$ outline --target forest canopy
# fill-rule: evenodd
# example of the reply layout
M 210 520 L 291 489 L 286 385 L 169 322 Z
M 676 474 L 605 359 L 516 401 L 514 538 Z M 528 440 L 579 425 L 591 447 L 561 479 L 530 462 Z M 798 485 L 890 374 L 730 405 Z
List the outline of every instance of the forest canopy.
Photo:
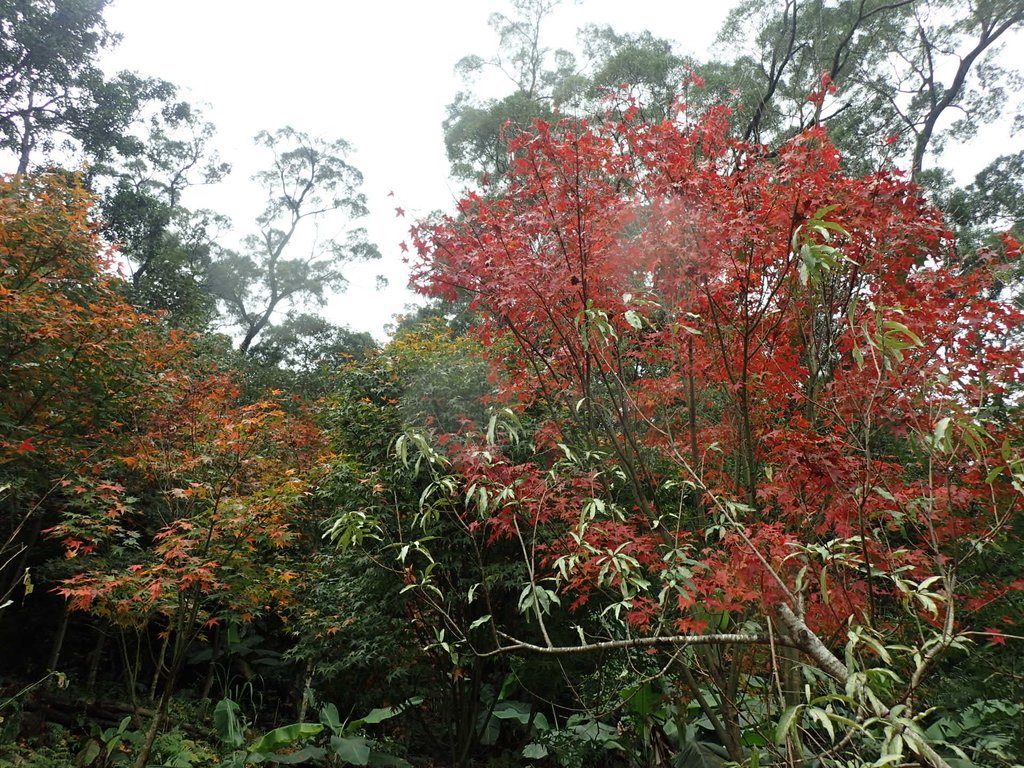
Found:
M 290 127 L 260 130 L 255 140 L 267 163 L 250 185 L 266 203 L 239 236 L 219 211 L 191 208 L 190 187 L 219 183 L 232 169 L 216 152 L 214 123 L 171 82 L 100 67 L 101 52 L 117 43 L 102 0 L 0 0 L 0 145 L 12 172 L 0 180 L 0 766 L 394 765 L 433 766 L 1018 765 L 1024 758 L 1020 653 L 1024 629 L 1021 239 L 1023 156 L 997 153 L 969 185 L 957 184 L 944 145 L 990 121 L 1020 122 L 1019 72 L 1000 48 L 1024 27 L 1019 3 L 941 0 L 736 3 L 720 32 L 721 56 L 701 61 L 658 36 L 587 25 L 574 49 L 546 47 L 553 0 L 514 0 L 489 18 L 495 46 L 455 64 L 466 85 L 448 105 L 443 145 L 460 192 L 450 209 L 410 220 L 403 251 L 412 285 L 426 302 L 398 318 L 384 343 L 316 313 L 337 298 L 352 264 L 386 252 L 362 225 L 370 207 L 352 144 Z M 501 71 L 510 89 L 498 97 L 473 90 L 483 72 Z

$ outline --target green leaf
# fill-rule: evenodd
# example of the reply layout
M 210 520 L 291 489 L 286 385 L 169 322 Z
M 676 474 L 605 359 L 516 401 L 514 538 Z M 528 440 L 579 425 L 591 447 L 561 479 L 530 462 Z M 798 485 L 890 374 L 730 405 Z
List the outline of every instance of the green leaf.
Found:
M 296 742 L 316 735 L 323 731 L 324 727 L 321 723 L 294 723 L 270 731 L 250 746 L 250 751 L 270 753 L 275 752 L 284 747 L 290 746 Z
M 1004 466 L 998 466 L 990 470 L 986 477 L 986 484 L 991 485 L 1003 472 L 1005 468 Z
M 905 324 L 892 320 L 884 320 L 882 324 L 885 329 L 891 333 L 898 333 L 911 341 L 914 346 L 922 346 L 923 343 L 919 336 L 909 329 Z
M 682 748 L 674 763 L 679 768 L 724 768 L 727 762 L 705 745 L 695 742 L 690 742 Z
M 337 735 L 342 732 L 343 726 L 336 705 L 332 703 L 329 703 L 320 709 L 320 722 Z
M 643 718 L 647 718 L 654 714 L 661 708 L 662 696 L 656 692 L 650 682 L 645 684 L 624 690 L 619 693 L 626 702 L 627 709 Z
M 637 330 L 641 330 L 643 325 L 642 319 L 636 311 L 632 310 L 628 310 L 624 313 L 624 317 L 628 324 Z
M 236 748 L 242 747 L 245 741 L 244 732 L 245 728 L 239 705 L 231 699 L 226 698 L 219 701 L 215 707 L 213 715 L 215 729 L 222 742 L 229 747 Z
M 501 720 L 514 720 L 526 726 L 529 721 L 532 708 L 528 703 L 517 701 L 506 701 L 498 703 L 492 712 L 492 717 Z
M 780 745 L 784 743 L 791 730 L 794 728 L 798 716 L 803 708 L 803 704 L 789 707 L 784 711 L 776 729 L 776 744 Z
M 330 745 L 335 754 L 342 760 L 348 764 L 360 766 L 368 765 L 371 748 L 367 739 L 363 737 L 353 736 L 346 737 L 332 736 L 330 740 Z
M 893 503 L 897 503 L 895 497 L 886 489 L 877 485 L 873 489 L 879 496 Z
M 865 361 L 864 355 L 860 348 L 856 346 L 854 346 L 851 351 L 851 353 L 858 368 L 858 369 L 862 369 L 864 367 Z
M 277 754 L 267 757 L 267 761 L 280 764 L 299 764 L 306 763 L 312 760 L 320 760 L 326 756 L 326 751 L 321 747 L 311 745 L 292 753 L 282 754 Z
M 834 726 L 830 718 L 829 713 L 822 709 L 815 707 L 811 707 L 807 710 L 809 716 L 821 724 L 829 734 L 831 743 L 835 741 L 835 731 Z
M 504 678 L 498 697 L 499 700 L 503 700 L 509 697 L 519 686 L 519 680 L 515 673 L 511 672 Z
M 370 766 L 381 766 L 391 768 L 411 768 L 411 764 L 403 758 L 377 751 L 371 751 L 368 764 Z
M 542 759 L 548 756 L 548 750 L 543 744 L 535 743 L 530 743 L 525 746 L 522 752 L 522 757 L 526 759 Z
M 949 428 L 952 421 L 950 417 L 944 417 L 937 422 L 934 428 L 933 437 L 933 445 L 947 454 L 952 451 L 952 442 L 949 436 Z
M 100 744 L 94 739 L 90 739 L 82 750 L 78 754 L 75 759 L 75 766 L 90 766 L 100 755 L 102 750 Z
M 420 696 L 415 696 L 408 699 L 404 702 L 394 707 L 380 708 L 375 708 L 357 722 L 361 725 L 364 724 L 376 724 L 398 716 L 411 707 L 417 706 L 422 703 L 424 699 Z

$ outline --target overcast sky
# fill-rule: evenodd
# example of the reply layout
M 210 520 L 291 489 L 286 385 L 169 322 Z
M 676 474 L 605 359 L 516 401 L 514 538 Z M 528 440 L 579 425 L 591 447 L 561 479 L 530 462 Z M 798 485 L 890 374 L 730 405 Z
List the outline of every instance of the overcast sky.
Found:
M 363 0 L 173 0 L 115 0 L 106 15 L 110 28 L 123 34 L 122 44 L 105 59 L 110 70 L 129 69 L 178 83 L 189 101 L 208 104 L 208 116 L 218 129 L 217 143 L 223 159 L 234 164 L 229 180 L 205 190 L 194 190 L 185 203 L 191 207 L 209 207 L 232 217 L 238 238 L 248 232 L 263 203 L 250 178 L 268 159 L 251 145 L 257 131 L 287 126 L 329 139 L 344 138 L 356 149 L 350 161 L 363 172 L 371 216 L 362 221 L 383 253 L 383 261 L 352 267 L 349 291 L 333 298 L 323 312 L 333 320 L 383 337 L 383 328 L 412 296 L 405 289 L 407 278 L 398 247 L 414 217 L 440 208 L 449 210 L 459 186 L 449 182 L 441 126 L 446 107 L 462 85 L 453 72 L 454 63 L 467 54 L 492 55 L 498 43 L 486 21 L 494 10 L 509 11 L 501 0 Z M 547 26 L 551 47 L 573 47 L 576 29 L 588 23 L 611 24 L 618 32 L 652 31 L 655 35 L 678 41 L 681 52 L 703 55 L 712 43 L 729 5 L 689 0 L 586 0 L 580 3 L 565 0 Z M 386 274 L 390 288 L 377 292 L 375 275 Z M 395 218 L 396 205 L 409 212 L 405 220 Z
M 398 247 L 414 218 L 435 209 L 450 209 L 459 186 L 448 181 L 441 125 L 446 107 L 462 85 L 452 70 L 456 61 L 471 53 L 490 56 L 498 44 L 486 21 L 491 12 L 510 10 L 503 0 L 226 0 L 116 0 L 106 14 L 110 28 L 123 34 L 122 44 L 105 59 L 110 70 L 129 69 L 175 82 L 189 101 L 207 105 L 208 118 L 218 127 L 217 147 L 234 169 L 226 182 L 193 192 L 185 202 L 189 207 L 208 207 L 232 217 L 236 230 L 222 244 L 230 246 L 250 230 L 263 201 L 250 176 L 267 165 L 267 158 L 252 146 L 255 133 L 287 125 L 327 139 L 344 138 L 356 149 L 350 161 L 363 172 L 371 215 L 362 222 L 383 253 L 383 261 L 351 267 L 349 291 L 332 298 L 323 312 L 334 321 L 384 337 L 383 329 L 413 296 L 405 290 L 407 275 Z M 713 42 L 730 4 L 721 0 L 565 0 L 546 26 L 548 47 L 575 47 L 575 30 L 588 23 L 609 24 L 618 32 L 650 32 L 677 42 L 677 51 L 709 59 Z M 1010 150 L 1004 127 L 980 141 L 986 158 Z M 961 180 L 966 182 L 977 169 L 962 151 Z M 388 276 L 391 287 L 377 292 L 374 280 L 379 273 Z M 395 218 L 396 205 L 409 212 L 406 219 Z M 1020 45 L 1013 57 L 1024 59 Z

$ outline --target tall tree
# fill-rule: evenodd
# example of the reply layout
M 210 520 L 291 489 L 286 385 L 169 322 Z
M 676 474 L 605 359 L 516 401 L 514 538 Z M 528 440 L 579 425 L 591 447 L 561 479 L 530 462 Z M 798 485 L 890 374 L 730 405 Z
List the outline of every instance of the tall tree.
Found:
M 781 0 L 771 4 L 742 1 L 730 13 L 718 40 L 737 56 L 722 69 L 712 67 L 715 97 L 730 101 L 729 93 L 739 93 L 740 136 L 751 141 L 781 141 L 814 124 L 827 123 L 837 144 L 864 168 L 899 151 L 915 178 L 921 175 L 926 159 L 950 135 L 966 139 L 1008 105 L 1011 93 L 1019 88 L 1019 74 L 1006 70 L 998 58 L 998 44 L 1024 23 L 1024 8 L 1013 0 L 962 2 L 955 0 L 854 0 L 847 2 Z M 953 113 L 959 115 L 955 121 L 946 120 Z
M 555 655 L 670 646 L 659 665 L 672 685 L 697 703 L 732 760 L 746 760 L 744 724 L 774 711 L 777 745 L 760 742 L 773 759 L 792 763 L 829 754 L 862 761 L 909 752 L 936 768 L 948 764 L 926 737 L 909 724 L 938 692 L 927 683 L 940 659 L 985 627 L 982 607 L 1024 586 L 989 577 L 983 551 L 1013 539 L 1020 524 L 1020 428 L 1005 395 L 1019 379 L 1024 353 L 1007 332 L 1022 320 L 1009 301 L 986 293 L 1001 260 L 1020 257 L 1020 244 L 1010 239 L 973 271 L 952 252 L 940 214 L 905 180 L 883 172 L 851 178 L 819 126 L 773 148 L 733 140 L 724 110 L 718 108 L 700 119 L 644 124 L 634 114 L 596 128 L 541 123 L 511 146 L 520 155 L 502 194 L 465 196 L 455 217 L 424 224 L 414 235 L 420 258 L 415 280 L 430 295 L 469 294 L 482 319 L 475 330 L 491 357 L 498 409 L 490 425 L 468 423 L 432 442 L 422 433 L 418 463 L 430 468 L 433 484 L 420 500 L 424 513 L 455 521 L 482 551 L 508 541 L 524 569 L 519 609 L 536 623 L 529 637 L 514 638 L 500 624 L 484 635 L 445 619 L 465 650 L 486 655 L 517 651 Z M 535 451 L 524 458 L 515 439 L 519 420 L 536 424 L 526 435 Z M 411 581 L 430 591 L 433 566 L 427 560 Z M 566 621 L 578 624 L 578 643 L 558 642 Z M 834 724 L 826 701 L 851 736 L 839 742 Z M 876 686 L 867 670 L 882 666 L 887 682 Z M 757 704 L 744 704 L 751 691 L 764 691 Z
M 605 109 L 608 97 L 615 97 L 619 101 L 626 100 L 646 112 L 645 118 L 655 122 L 669 116 L 676 100 L 680 84 L 687 78 L 693 63 L 674 51 L 672 43 L 647 31 L 635 35 L 618 33 L 608 25 L 603 27 L 592 25 L 580 30 L 578 36 L 588 63 L 587 94 L 590 98 L 590 111 L 598 113 Z
M 550 119 L 558 108 L 575 100 L 587 84 L 578 77 L 576 59 L 568 50 L 547 48 L 542 40 L 545 23 L 562 0 L 511 0 L 511 15 L 497 12 L 490 16 L 488 23 L 498 38 L 497 50 L 492 56 L 468 55 L 458 61 L 454 68 L 469 86 L 483 73 L 497 73 L 513 87 L 512 92 L 502 98 L 478 99 L 470 89 L 460 92 L 448 108 L 448 116 L 444 122 L 445 144 L 453 175 L 467 181 L 477 181 L 482 177 L 501 178 L 508 168 L 507 139 L 529 126 L 534 118 Z
M 92 168 L 93 185 L 104 189 L 101 199 L 102 220 L 107 238 L 116 243 L 130 273 L 130 299 L 151 311 L 168 311 L 172 323 L 182 327 L 205 328 L 215 310 L 215 298 L 209 290 L 208 272 L 215 240 L 228 226 L 227 218 L 207 210 L 191 211 L 182 201 L 188 187 L 217 183 L 230 171 L 230 164 L 221 161 L 211 144 L 215 129 L 196 108 L 186 102 L 163 103 L 145 122 L 137 150 L 128 156 L 118 155 Z
M 482 74 L 499 73 L 514 89 L 506 97 L 479 99 L 470 88 L 459 93 L 449 107 L 444 125 L 446 148 L 453 176 L 470 182 L 486 178 L 501 179 L 509 167 L 508 141 L 537 119 L 553 120 L 556 114 L 584 117 L 603 114 L 608 96 L 623 97 L 644 105 L 653 121 L 665 116 L 685 75 L 684 59 L 673 52 L 671 43 L 646 32 L 635 35 L 616 33 L 611 27 L 589 26 L 579 31 L 582 60 L 565 48 L 552 49 L 544 44 L 545 23 L 560 4 L 559 0 L 512 0 L 512 14 L 494 13 L 488 21 L 498 40 L 496 52 L 491 56 L 469 55 L 454 66 L 468 87 Z
M 290 256 L 301 244 L 294 241 L 305 224 L 321 224 L 329 218 L 335 227 L 339 213 L 351 220 L 367 215 L 365 196 L 359 190 L 363 175 L 346 160 L 351 148 L 342 139 L 328 142 L 287 127 L 273 133 L 261 132 L 255 142 L 273 153 L 272 166 L 254 177 L 267 193 L 266 206 L 256 221 L 259 232 L 245 237 L 241 252 L 223 251 L 210 266 L 211 286 L 242 335 L 240 350 L 245 354 L 282 304 L 300 305 L 306 302 L 323 303 L 326 288 L 341 289 L 346 283 L 342 266 L 350 260 L 380 258 L 377 247 L 368 240 L 365 228 L 349 228 L 342 237 L 316 238 L 318 227 L 311 227 L 312 243 L 302 243 L 306 255 Z
M 491 22 L 500 40 L 494 57 L 469 56 L 455 67 L 465 75 L 489 69 L 503 72 L 516 90 L 502 99 L 479 100 L 468 89 L 456 96 L 445 122 L 446 144 L 454 175 L 469 180 L 507 168 L 507 143 L 531 116 L 549 120 L 553 111 L 577 115 L 599 115 L 606 109 L 600 98 L 624 86 L 632 105 L 654 123 L 666 116 L 676 92 L 692 68 L 705 84 L 684 94 L 691 106 L 731 105 L 738 117 L 733 126 L 743 140 L 779 144 L 814 124 L 828 124 L 831 137 L 857 170 L 868 170 L 895 159 L 923 183 L 928 157 L 938 155 L 948 138 L 967 139 L 982 125 L 1014 108 L 1014 95 L 1020 88 L 1020 74 L 1000 52 L 1000 46 L 1022 27 L 1024 12 L 1015 0 L 964 2 L 956 0 L 852 0 L 843 2 L 782 0 L 770 3 L 743 0 L 732 9 L 719 35 L 717 56 L 707 61 L 691 61 L 675 52 L 672 45 L 649 34 L 622 35 L 607 27 L 589 27 L 580 31 L 581 61 L 567 51 L 553 52 L 542 44 L 542 23 L 557 4 L 525 1 L 514 3 L 514 16 L 496 15 Z
M 117 42 L 117 36 L 109 32 L 102 15 L 110 0 L 3 0 L 0 4 L 0 147 L 16 154 L 18 174 L 27 172 L 40 153 L 45 157 L 57 150 L 83 151 L 90 158 L 104 159 L 113 148 L 127 149 L 132 143 L 126 128 L 135 120 L 140 105 L 151 99 L 168 99 L 175 89 L 165 81 L 146 78 L 125 72 L 108 79 L 96 63 L 101 51 Z

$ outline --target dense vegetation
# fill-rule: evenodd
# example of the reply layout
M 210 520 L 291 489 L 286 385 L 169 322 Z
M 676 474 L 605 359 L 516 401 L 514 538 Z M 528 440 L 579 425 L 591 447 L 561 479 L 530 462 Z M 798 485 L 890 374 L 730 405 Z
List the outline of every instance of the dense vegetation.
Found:
M 852 0 L 737 4 L 721 33 L 721 58 L 691 61 L 656 36 L 584 28 L 576 53 L 542 46 L 551 0 L 519 0 L 492 18 L 497 52 L 459 61 L 468 88 L 451 103 L 444 133 L 453 176 L 467 184 L 455 208 L 414 223 L 403 246 L 425 305 L 401 320 L 385 345 L 309 312 L 343 284 L 346 263 L 380 255 L 358 222 L 367 209 L 348 145 L 285 128 L 257 135 L 269 163 L 254 179 L 267 203 L 239 249 L 226 248 L 222 216 L 186 207 L 189 186 L 219 181 L 231 168 L 209 150 L 215 128 L 167 82 L 98 68 L 99 52 L 116 41 L 102 19 L 107 0 L 0 0 L 0 144 L 15 171 L 0 186 L 0 766 L 406 765 L 427 766 L 1019 765 L 1024 759 L 1024 550 L 1020 239 L 1024 222 L 1024 154 L 999 156 L 966 187 L 943 168 L 942 146 L 1021 106 L 998 45 L 1022 34 L 1024 7 L 1009 0 Z M 515 86 L 504 98 L 484 99 L 471 89 L 475 72 L 500 67 Z M 303 231 L 328 217 L 344 237 L 297 249 Z

